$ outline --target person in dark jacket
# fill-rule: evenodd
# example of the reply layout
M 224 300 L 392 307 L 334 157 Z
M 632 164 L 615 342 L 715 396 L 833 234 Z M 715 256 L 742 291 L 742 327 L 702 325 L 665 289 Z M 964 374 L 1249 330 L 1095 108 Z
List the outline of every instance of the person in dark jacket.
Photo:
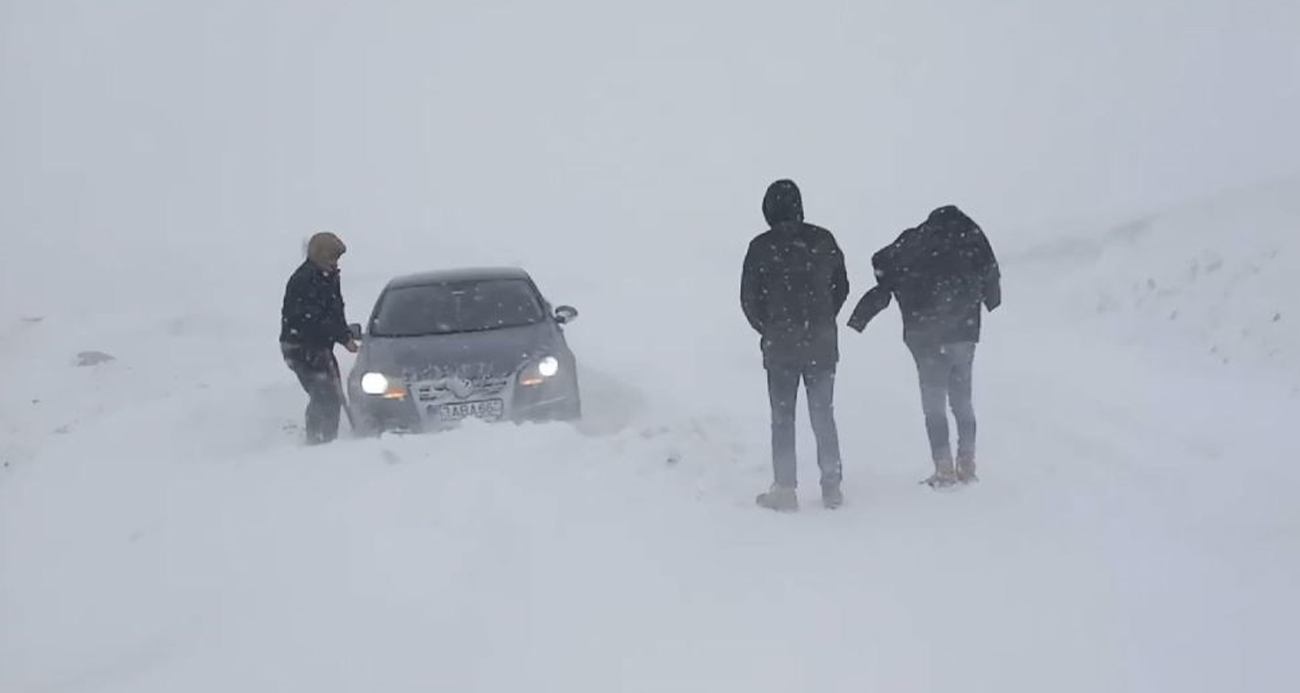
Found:
M 829 508 L 840 506 L 842 471 L 838 436 L 833 407 L 835 374 L 839 358 L 837 317 L 848 296 L 849 288 L 844 256 L 831 231 L 805 222 L 800 189 L 790 180 L 778 180 L 769 186 L 761 207 L 770 229 L 751 240 L 743 266 L 740 301 L 748 322 L 760 336 L 761 351 L 767 375 L 771 410 L 772 454 L 775 481 L 770 490 L 756 497 L 758 505 L 777 510 L 797 510 L 795 416 L 800 382 L 806 386 L 811 423 L 816 437 L 823 503 Z
M 926 425 L 935 471 L 925 482 L 936 488 L 976 481 L 975 449 L 977 424 L 972 400 L 974 355 L 981 333 L 981 309 L 996 310 L 1001 304 L 1001 272 L 993 249 L 982 229 L 956 206 L 949 205 L 935 209 L 921 226 L 904 231 L 895 242 L 875 254 L 872 261 L 877 283 L 858 303 L 848 325 L 861 333 L 872 318 L 890 306 L 891 298 L 897 298 L 903 322 L 905 342 L 917 365 Z M 946 405 L 951 407 L 956 422 L 958 443 L 955 468 L 951 447 Z
M 283 360 L 295 374 L 309 397 L 305 418 L 307 444 L 329 443 L 337 437 L 343 400 L 341 380 L 333 349 L 337 343 L 355 354 L 359 348 L 345 319 L 338 261 L 347 248 L 335 234 L 324 232 L 313 236 L 308 243 L 307 258 L 290 277 L 286 286 L 282 308 L 280 343 Z

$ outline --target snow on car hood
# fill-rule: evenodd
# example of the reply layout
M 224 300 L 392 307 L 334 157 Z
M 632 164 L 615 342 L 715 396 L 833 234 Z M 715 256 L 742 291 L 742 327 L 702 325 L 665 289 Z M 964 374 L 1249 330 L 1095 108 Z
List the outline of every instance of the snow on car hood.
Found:
M 356 367 L 356 372 L 376 371 L 387 374 L 419 379 L 455 375 L 466 377 L 499 376 L 510 374 L 529 361 L 553 353 L 557 340 L 551 325 L 540 323 L 535 325 L 477 332 L 409 337 L 366 337 Z

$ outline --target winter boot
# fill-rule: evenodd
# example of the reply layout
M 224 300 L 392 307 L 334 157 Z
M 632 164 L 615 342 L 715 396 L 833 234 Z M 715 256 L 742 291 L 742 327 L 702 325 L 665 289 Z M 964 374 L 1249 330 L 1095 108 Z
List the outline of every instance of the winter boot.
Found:
M 935 468 L 935 472 L 929 477 L 922 482 L 935 489 L 949 488 L 958 482 L 957 474 L 954 469 L 952 458 L 950 454 L 939 457 L 934 462 Z
M 768 492 L 756 496 L 756 502 L 759 506 L 780 512 L 793 512 L 799 509 L 797 494 L 793 487 L 784 487 L 774 484 Z
M 975 472 L 976 468 L 975 460 L 973 454 L 959 454 L 957 459 L 956 474 L 957 480 L 963 484 L 968 484 L 978 482 L 979 480 Z
M 822 485 L 822 498 L 823 506 L 828 509 L 835 509 L 840 507 L 843 503 L 844 499 L 839 484 Z

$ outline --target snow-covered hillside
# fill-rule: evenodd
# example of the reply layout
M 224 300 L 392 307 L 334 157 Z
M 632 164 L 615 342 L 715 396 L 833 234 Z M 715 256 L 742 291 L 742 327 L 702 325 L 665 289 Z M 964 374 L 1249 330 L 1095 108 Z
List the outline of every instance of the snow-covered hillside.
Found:
M 1300 395 L 1300 284 L 1295 277 L 1300 267 L 1300 179 L 1283 179 L 1264 186 L 1229 191 L 1212 198 L 1115 226 L 1109 233 L 1069 235 L 1009 254 L 1008 260 L 1026 268 L 1025 283 L 1068 297 L 1061 316 L 1073 321 L 1089 316 L 1081 327 L 1092 329 L 1118 328 L 1128 341 L 1172 352 L 1201 351 L 1236 375 L 1243 369 L 1286 381 L 1293 394 Z
M 1300 401 L 1253 378 L 1207 368 L 1206 339 L 1284 378 L 1291 333 L 1252 332 L 1257 339 L 1213 339 L 1292 324 L 1299 253 L 1287 190 L 1271 188 L 1192 205 L 1118 232 L 1006 248 L 1006 307 L 990 318 L 977 372 L 983 484 L 957 493 L 935 494 L 916 483 L 928 471 L 914 377 L 892 312 L 862 336 L 846 331 L 837 410 L 845 433 L 847 506 L 831 513 L 812 505 L 796 517 L 762 513 L 751 500 L 768 482 L 766 409 L 755 344 L 739 319 L 730 275 L 697 273 L 690 258 L 677 265 L 687 287 L 649 296 L 635 287 L 651 270 L 592 265 L 563 277 L 563 254 L 537 259 L 549 284 L 586 310 L 570 332 L 583 361 L 593 420 L 584 426 L 468 427 L 446 435 L 339 442 L 327 448 L 303 449 L 285 427 L 297 420 L 305 400 L 274 352 L 272 310 L 241 316 L 233 306 L 273 304 L 279 278 L 228 286 L 222 306 L 164 293 L 114 311 L 54 310 L 4 324 L 3 456 L 0 493 L 0 689 L 8 693 L 151 691 L 748 691 L 1158 691 L 1289 690 L 1296 679 L 1288 658 L 1300 609 L 1300 516 L 1291 491 L 1300 480 L 1288 448 Z M 364 312 L 387 261 L 354 254 L 349 310 Z M 693 326 L 701 340 L 654 340 L 646 315 Z M 73 366 L 77 351 L 108 350 L 117 360 L 92 367 Z M 802 480 L 811 483 L 810 437 L 801 412 Z M 455 259 L 478 260 L 468 245 Z

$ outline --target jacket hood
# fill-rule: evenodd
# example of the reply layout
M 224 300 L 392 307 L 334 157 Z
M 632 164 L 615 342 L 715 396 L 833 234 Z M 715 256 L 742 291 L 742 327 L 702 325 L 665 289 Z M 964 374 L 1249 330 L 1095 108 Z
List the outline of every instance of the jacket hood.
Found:
M 969 226 L 975 224 L 970 218 L 955 205 L 946 205 L 937 208 L 931 212 L 926 222 L 927 225 L 940 226 L 955 224 L 959 224 L 963 226 Z
M 346 246 L 338 236 L 329 232 L 321 232 L 312 236 L 308 243 L 307 254 L 308 259 L 320 269 L 329 270 L 333 269 L 341 256 L 346 252 Z
M 804 214 L 800 189 L 792 180 L 784 179 L 775 182 L 770 185 L 764 197 L 762 208 L 765 219 L 770 226 L 793 222 L 803 222 Z

